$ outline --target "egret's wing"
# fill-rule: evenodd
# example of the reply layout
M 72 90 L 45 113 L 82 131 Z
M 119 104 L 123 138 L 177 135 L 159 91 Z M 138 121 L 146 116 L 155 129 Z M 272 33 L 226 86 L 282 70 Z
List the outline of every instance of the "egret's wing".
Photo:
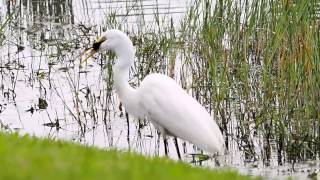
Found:
M 171 134 L 193 143 L 201 148 L 210 152 L 221 152 L 224 146 L 223 138 L 219 128 L 209 114 L 195 99 L 190 96 L 172 79 L 166 76 L 158 74 L 153 74 L 146 77 L 145 79 L 141 84 L 139 91 L 141 99 L 140 103 L 149 118 L 153 120 L 158 125 L 159 125 L 165 129 Z

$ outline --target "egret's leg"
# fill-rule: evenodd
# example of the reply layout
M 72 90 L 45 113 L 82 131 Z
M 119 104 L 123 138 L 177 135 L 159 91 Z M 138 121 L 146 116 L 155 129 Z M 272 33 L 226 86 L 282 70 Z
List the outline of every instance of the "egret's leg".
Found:
M 163 139 L 165 151 L 165 155 L 168 156 L 168 143 L 166 137 L 162 137 L 165 139 Z
M 130 132 L 129 119 L 129 115 L 126 111 L 125 116 L 126 114 L 127 126 L 127 141 L 129 149 L 131 149 L 130 144 Z
M 181 156 L 179 148 L 178 143 L 177 137 L 174 137 L 174 141 L 177 153 L 179 160 L 181 160 Z
M 163 140 L 165 151 L 165 155 L 168 156 L 168 147 L 167 136 L 166 136 L 167 134 L 166 130 L 153 121 L 150 119 L 152 123 L 155 127 L 160 133 L 161 135 L 162 133 L 163 139 Z

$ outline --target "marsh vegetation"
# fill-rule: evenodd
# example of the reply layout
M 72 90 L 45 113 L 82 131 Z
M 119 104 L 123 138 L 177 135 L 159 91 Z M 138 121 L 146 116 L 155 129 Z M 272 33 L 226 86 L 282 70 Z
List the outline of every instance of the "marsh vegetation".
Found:
M 240 168 L 243 164 L 252 169 L 271 167 L 278 167 L 277 174 L 307 171 L 318 171 L 320 151 L 319 120 L 320 108 L 320 3 L 316 0 L 285 1 L 263 0 L 219 1 L 213 2 L 208 0 L 170 3 L 166 1 L 140 1 L 98 2 L 83 0 L 77 3 L 71 0 L 49 1 L 37 1 L 30 0 L 20 3 L 13 1 L 2 1 L 0 10 L 0 83 L 1 87 L 0 116 L 0 128 L 9 131 L 18 131 L 47 137 L 68 139 L 91 145 L 129 149 L 148 155 L 164 155 L 161 138 L 150 124 L 142 119 L 138 121 L 127 115 L 113 89 L 112 74 L 113 54 L 104 54 L 95 58 L 82 67 L 79 65 L 81 53 L 90 46 L 94 39 L 106 29 L 117 28 L 126 31 L 132 39 L 136 48 L 136 62 L 130 73 L 132 87 L 137 87 L 142 79 L 149 73 L 158 72 L 171 76 L 188 92 L 210 111 L 223 131 L 228 149 L 227 166 Z M 214 161 L 192 160 L 191 155 L 203 152 L 187 142 L 179 141 L 184 153 L 184 160 L 210 166 Z M 173 145 L 171 145 L 171 157 L 176 159 Z

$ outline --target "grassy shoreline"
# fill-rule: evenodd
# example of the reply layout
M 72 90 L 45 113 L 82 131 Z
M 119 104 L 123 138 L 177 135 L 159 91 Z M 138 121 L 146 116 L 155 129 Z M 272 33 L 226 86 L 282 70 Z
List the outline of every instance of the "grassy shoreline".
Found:
M 25 136 L 21 137 L 16 134 L 10 134 L 0 133 L 0 179 L 143 179 L 147 178 L 158 179 L 239 179 L 251 179 L 251 177 L 239 175 L 238 173 L 225 170 L 221 170 L 217 171 L 194 167 L 184 163 L 174 161 L 164 158 L 148 158 L 137 154 L 112 150 L 107 151 L 91 147 L 86 147 L 68 142 L 54 141 L 47 139 L 38 139 L 33 137 Z

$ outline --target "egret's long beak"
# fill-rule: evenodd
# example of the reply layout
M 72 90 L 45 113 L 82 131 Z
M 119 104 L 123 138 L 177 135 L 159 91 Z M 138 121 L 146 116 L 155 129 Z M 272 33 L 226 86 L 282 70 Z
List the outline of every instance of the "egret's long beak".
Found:
M 85 56 L 83 60 L 80 63 L 80 65 L 87 61 L 90 58 L 99 50 L 101 44 L 106 41 L 106 37 L 105 36 L 101 36 L 103 37 L 98 38 L 98 40 L 94 43 L 92 47 L 85 51 L 83 54 Z
M 81 65 L 94 55 L 96 52 L 93 48 L 90 48 L 84 52 L 83 55 L 84 56 L 86 57 L 82 60 L 81 59 L 80 65 Z

